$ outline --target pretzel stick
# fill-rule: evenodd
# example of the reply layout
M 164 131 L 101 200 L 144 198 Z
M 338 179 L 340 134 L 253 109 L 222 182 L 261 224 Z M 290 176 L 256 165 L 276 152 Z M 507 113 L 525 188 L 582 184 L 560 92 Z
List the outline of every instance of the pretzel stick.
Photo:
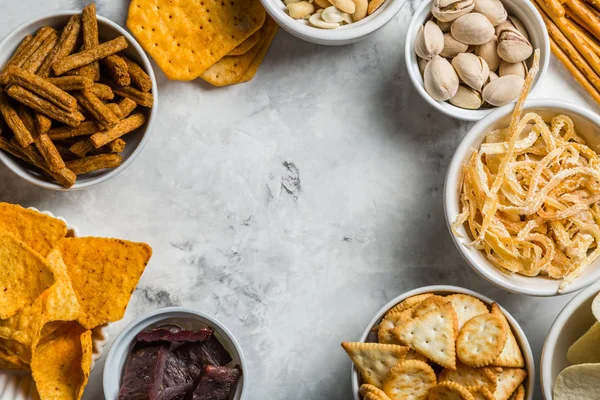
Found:
M 74 51 L 81 26 L 81 16 L 77 14 L 69 18 L 61 34 L 55 47 L 44 61 L 36 73 L 45 78 L 50 76 L 52 64 L 56 61 L 69 55 Z
M 587 3 L 592 6 L 597 10 L 600 10 L 600 0 L 585 0 L 586 2 Z
M 574 29 L 575 29 L 578 36 L 584 41 L 585 41 L 588 46 L 593 49 L 596 54 L 600 56 L 600 44 L 599 44 L 594 40 L 587 35 L 585 33 L 578 25 L 574 24 L 573 25 Z
M 588 6 L 579 0 L 568 0 L 566 3 L 567 7 L 573 11 L 581 20 L 585 21 L 586 25 L 591 28 L 594 33 L 594 37 L 600 37 L 600 21 L 596 15 L 589 10 Z
M 578 16 L 570 9 L 568 7 L 565 11 L 566 13 L 566 17 L 575 24 L 579 25 L 580 28 L 588 32 L 589 34 L 594 35 L 594 34 L 591 28 Z
M 565 10 L 561 3 L 557 0 L 537 0 L 540 4 L 543 3 L 544 7 L 551 16 L 556 18 L 560 18 L 564 17 L 565 13 Z
M 99 45 L 98 30 L 96 11 L 96 7 L 93 2 L 82 10 L 82 20 L 83 42 L 84 50 L 89 50 Z M 83 76 L 87 76 L 98 82 L 100 78 L 100 67 L 98 61 L 94 61 L 87 66 L 82 67 L 81 74 Z
M 6 91 L 7 94 L 19 102 L 51 118 L 59 121 L 71 126 L 77 126 L 85 119 L 83 115 L 76 111 L 68 112 L 59 108 L 53 104 L 30 91 L 18 85 L 11 85 Z
M 80 90 L 87 89 L 93 86 L 94 82 L 91 78 L 80 76 L 61 76 L 63 77 L 49 78 L 46 80 L 59 88 L 65 91 Z
M 101 130 L 100 129 L 95 121 L 84 121 L 77 127 L 65 126 L 51 129 L 48 133 L 49 137 L 53 140 L 62 140 L 80 136 L 86 136 L 91 135 Z
M 9 100 L 4 95 L 0 100 L 0 111 L 6 123 L 12 131 L 19 145 L 24 148 L 34 143 L 34 139 L 31 133 L 26 126 Z
M 17 84 L 33 92 L 43 98 L 58 106 L 68 111 L 76 110 L 77 102 L 75 98 L 46 80 L 24 69 L 16 67 L 10 67 L 7 71 L 9 82 Z
M 21 67 L 28 72 L 36 73 L 39 69 L 44 61 L 54 48 L 58 40 L 58 34 L 53 30 L 48 37 L 44 40 L 40 46 Z
M 32 35 L 27 35 L 22 41 L 17 48 L 14 54 L 4 66 L 1 71 L 3 71 L 9 67 L 9 66 L 18 64 L 21 59 L 23 55 L 23 51 L 27 48 L 33 37 Z
M 103 43 L 91 49 L 74 54 L 58 60 L 51 66 L 56 75 L 61 75 L 71 70 L 78 68 L 109 56 L 127 48 L 128 44 L 124 36 L 120 36 L 112 40 Z
M 101 169 L 114 168 L 120 166 L 123 158 L 117 154 L 101 154 L 66 162 L 67 167 L 73 171 L 76 175 L 80 175 Z
M 18 113 L 23 122 L 33 135 L 36 147 L 43 158 L 48 169 L 54 172 L 58 172 L 65 168 L 65 164 L 53 143 L 48 136 L 47 133 L 42 133 L 38 131 L 34 118 L 30 111 L 25 107 L 21 105 L 19 108 Z

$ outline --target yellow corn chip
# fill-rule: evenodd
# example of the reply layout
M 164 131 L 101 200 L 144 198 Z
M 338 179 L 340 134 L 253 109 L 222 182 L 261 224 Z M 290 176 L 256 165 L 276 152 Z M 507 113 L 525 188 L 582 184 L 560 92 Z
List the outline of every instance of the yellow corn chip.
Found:
M 519 345 L 506 318 L 497 304 L 493 302 L 491 313 L 499 318 L 503 323 L 507 330 L 507 341 L 499 357 L 491 365 L 503 367 L 514 367 L 521 368 L 525 366 L 525 362 Z
M 224 86 L 239 83 L 243 76 L 250 66 L 252 62 L 258 54 L 264 43 L 271 41 L 278 29 L 278 25 L 269 17 L 267 17 L 263 26 L 260 31 L 262 37 L 259 43 L 246 53 L 240 56 L 229 57 L 231 56 L 224 57 L 206 70 L 200 76 L 201 78 L 215 86 Z
M 246 53 L 256 45 L 260 41 L 261 37 L 261 32 L 262 31 L 258 30 L 230 52 L 229 51 L 228 56 L 237 56 L 242 55 Z
M 91 350 L 92 344 L 91 331 L 86 330 L 77 323 L 65 323 L 62 327 L 39 343 L 34 350 L 31 365 L 32 375 L 41 399 L 48 400 L 76 400 L 80 399 L 88 379 L 91 365 Z
M 47 261 L 30 247 L 15 236 L 5 231 L 0 231 L 0 319 L 6 319 L 16 314 L 20 309 L 30 304 L 45 290 L 53 284 L 54 278 Z
M 152 254 L 152 249 L 146 244 L 115 239 L 88 237 L 82 238 L 66 238 L 59 243 L 59 248 L 61 252 L 74 288 L 78 301 L 82 308 L 82 313 L 78 320 L 84 327 L 91 329 L 108 322 L 113 322 L 123 318 L 129 300 Z
M 16 355 L 11 353 L 7 350 L 3 348 L 0 348 L 0 369 L 10 369 L 29 370 L 29 366 L 25 363 Z
M 356 343 L 343 342 L 342 346 L 353 362 L 360 373 L 363 381 L 376 387 L 381 388 L 384 380 L 390 369 L 403 360 L 408 350 L 408 347 L 389 344 L 370 343 L 354 342 Z
M 9 232 L 28 245 L 35 251 L 45 257 L 51 249 L 55 247 L 59 240 L 66 236 L 67 230 L 66 224 L 60 220 L 49 216 L 39 212 L 24 208 L 20 206 L 6 203 L 0 203 L 0 231 Z
M 243 42 L 263 25 L 266 13 L 259 0 L 228 1 L 214 0 L 193 1 L 181 0 L 132 0 L 130 4 L 127 25 L 145 50 L 151 55 L 168 78 L 179 80 L 191 80 L 196 78 L 210 66 L 225 56 Z
M 26 306 L 13 316 L 4 320 L 0 320 L 0 338 L 5 339 L 4 346 L 24 360 L 31 361 L 31 351 L 42 337 L 42 331 L 46 324 L 52 321 L 74 321 L 81 315 L 81 308 L 79 304 L 59 251 L 55 249 L 48 256 L 48 264 L 56 279 L 55 283 L 37 298 L 33 304 Z

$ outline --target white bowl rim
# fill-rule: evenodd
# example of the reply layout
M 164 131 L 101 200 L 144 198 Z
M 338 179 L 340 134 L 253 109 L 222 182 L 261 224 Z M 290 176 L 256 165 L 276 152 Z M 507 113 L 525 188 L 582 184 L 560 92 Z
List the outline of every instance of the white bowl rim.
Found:
M 600 280 L 579 293 L 564 306 L 554 321 L 547 336 L 542 349 L 540 365 L 540 384 L 542 391 L 543 398 L 546 400 L 553 400 L 552 385 L 552 381 L 550 365 L 552 362 L 554 354 L 554 349 L 558 340 L 559 335 L 565 326 L 567 320 L 575 310 L 579 308 L 583 302 L 587 301 L 590 297 L 600 293 Z
M 516 319 L 499 303 L 484 295 L 469 289 L 457 286 L 449 285 L 431 285 L 413 289 L 393 298 L 377 311 L 367 326 L 360 338 L 358 342 L 364 342 L 370 333 L 372 328 L 383 316 L 387 311 L 405 299 L 412 296 L 424 293 L 433 292 L 442 292 L 466 294 L 478 298 L 488 305 L 496 303 L 503 312 L 517 337 L 518 341 L 526 346 L 521 345 L 521 350 L 525 359 L 525 368 L 528 372 L 528 376 L 526 392 L 528 395 L 525 400 L 533 400 L 535 381 L 535 364 L 529 340 Z M 358 373 L 354 365 L 355 364 L 351 364 L 350 375 L 354 400 L 363 400 L 358 396 L 359 390 L 359 384 Z
M 147 143 L 156 117 L 158 106 L 158 93 L 156 79 L 152 66 L 146 54 L 139 44 L 129 32 L 116 23 L 105 17 L 97 15 L 97 19 L 101 21 L 117 31 L 126 38 L 130 46 L 132 46 L 139 55 L 142 61 L 145 72 L 147 72 L 152 82 L 152 92 L 154 99 L 153 107 L 149 111 L 149 115 L 146 127 L 139 143 L 135 149 L 127 159 L 118 167 L 105 173 L 104 174 L 85 183 L 76 183 L 72 188 L 65 188 L 59 184 L 37 178 L 21 168 L 14 165 L 14 162 L 7 162 L 9 155 L 0 150 L 0 159 L 7 168 L 23 179 L 37 186 L 47 189 L 59 191 L 73 191 L 85 189 L 95 186 L 102 183 L 119 174 L 129 167 L 139 155 Z M 22 23 L 17 27 L 0 42 L 0 48 L 17 36 L 22 35 L 22 31 L 31 25 L 45 19 L 57 17 L 68 17 L 76 14 L 80 14 L 81 10 L 67 10 L 63 11 L 47 13 L 43 15 Z
M 222 323 L 214 317 L 201 311 L 185 307 L 176 306 L 178 307 L 164 307 L 142 315 L 126 326 L 116 338 L 112 344 L 107 356 L 103 372 L 103 389 L 105 397 L 110 389 L 109 377 L 106 372 L 107 367 L 113 364 L 113 358 L 115 358 L 116 349 L 121 348 L 120 344 L 125 340 L 125 337 L 133 328 L 147 320 L 157 316 L 175 313 L 191 314 L 206 319 L 213 326 L 219 329 L 232 343 L 239 357 L 243 375 L 242 384 L 240 392 L 240 400 L 244 400 L 246 392 L 248 379 L 247 370 L 247 362 L 241 347 L 236 339 L 229 329 Z
M 450 117 L 461 120 L 468 121 L 479 121 L 502 107 L 495 107 L 487 109 L 469 110 L 454 106 L 447 102 L 439 102 L 435 100 L 426 92 L 415 71 L 414 65 L 411 61 L 412 57 L 412 32 L 416 29 L 416 25 L 420 25 L 424 22 L 416 19 L 424 9 L 431 7 L 433 0 L 427 0 L 422 3 L 414 13 L 408 28 L 405 40 L 405 61 L 410 79 L 414 87 L 424 100 L 438 111 Z M 541 64 L 539 67 L 539 71 L 534 81 L 530 93 L 534 93 L 537 88 L 539 83 L 549 67 L 550 58 L 550 44 L 547 30 L 542 18 L 538 11 L 530 1 L 524 0 L 521 5 L 529 10 L 535 17 L 537 23 L 544 33 L 543 38 L 543 42 L 540 47 L 540 56 Z M 441 103 L 447 103 L 448 107 L 443 107 Z
M 306 25 L 294 20 L 279 7 L 277 7 L 277 2 L 281 2 L 284 0 L 260 0 L 263 6 L 271 17 L 281 26 L 285 29 L 293 32 L 303 39 L 310 39 L 319 41 L 322 44 L 340 42 L 351 42 L 367 35 L 379 29 L 392 19 L 409 0 L 385 0 L 390 3 L 382 10 L 378 10 L 370 16 L 365 17 L 371 19 L 359 25 L 350 24 L 334 29 L 321 29 Z
M 584 277 L 578 277 L 560 293 L 556 290 L 536 288 L 533 283 L 537 277 L 531 277 L 532 285 L 527 287 L 508 283 L 499 282 L 488 270 L 497 269 L 488 261 L 484 267 L 478 263 L 460 240 L 454 234 L 450 228 L 458 215 L 459 203 L 457 187 L 460 181 L 460 176 L 464 157 L 471 148 L 471 142 L 475 141 L 484 132 L 478 133 L 487 125 L 510 114 L 514 108 L 515 104 L 509 104 L 498 108 L 475 124 L 462 139 L 453 156 L 447 171 L 444 187 L 443 201 L 444 205 L 444 212 L 448 228 L 455 245 L 467 263 L 486 280 L 507 291 L 531 296 L 546 297 L 560 296 L 578 291 L 596 282 L 600 277 L 600 268 L 594 273 Z M 543 99 L 530 99 L 525 102 L 524 111 L 531 108 L 546 109 L 562 109 L 573 114 L 577 114 L 593 123 L 600 128 L 600 115 L 584 107 L 558 100 Z M 558 285 L 561 280 L 556 280 Z

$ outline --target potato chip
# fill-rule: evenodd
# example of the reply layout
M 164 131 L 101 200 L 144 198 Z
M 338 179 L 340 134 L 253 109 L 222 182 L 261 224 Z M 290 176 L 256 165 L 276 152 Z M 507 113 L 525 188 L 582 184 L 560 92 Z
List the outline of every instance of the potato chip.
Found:
M 509 399 L 510 400 L 524 400 L 525 398 L 525 390 L 523 385 L 521 384 L 513 393 Z
M 413 360 L 401 362 L 390 370 L 383 384 L 383 390 L 389 396 L 391 400 L 424 400 L 428 399 L 430 390 L 436 385 L 436 375 L 432 368 L 426 363 L 420 361 Z
M 584 400 L 597 399 L 600 392 L 600 364 L 583 364 L 570 366 L 561 371 L 556 379 L 553 392 L 553 400 Z
M 408 347 L 389 344 L 367 343 L 354 342 L 356 343 L 343 342 L 342 346 L 349 356 L 360 373 L 363 380 L 367 383 L 375 386 L 381 388 L 384 380 L 391 368 L 403 360 L 408 350 Z
M 225 56 L 259 29 L 264 24 L 266 13 L 259 0 L 252 0 L 224 2 L 217 0 L 192 1 L 178 0 L 133 0 L 130 4 L 127 25 L 144 49 L 149 53 L 169 79 L 184 80 L 193 80 L 209 67 Z
M 459 333 L 456 342 L 456 351 L 459 359 L 464 364 L 475 368 L 489 365 L 493 363 L 501 353 L 506 343 L 508 335 L 507 329 L 500 318 L 491 314 L 482 314 L 467 321 Z
M 527 372 L 523 369 L 513 368 L 503 368 L 501 372 L 498 374 L 497 379 L 496 389 L 494 392 L 494 396 L 496 400 L 507 400 L 518 387 L 524 381 L 527 376 Z
M 429 394 L 428 400 L 474 400 L 473 396 L 466 388 L 461 385 L 454 382 L 447 381 L 447 382 L 438 383 L 437 385 L 432 388 Z
M 32 375 L 41 399 L 48 400 L 76 400 L 80 399 L 88 379 L 91 365 L 92 342 L 91 331 L 86 330 L 77 323 L 66 323 L 62 327 L 39 343 L 34 350 L 31 365 Z
M 0 203 L 0 231 L 11 233 L 31 247 L 35 251 L 46 257 L 49 252 L 67 233 L 67 227 L 64 222 L 56 218 L 51 217 L 45 214 L 16 205 L 5 203 Z
M 14 315 L 25 306 L 31 304 L 40 294 L 54 283 L 54 277 L 47 261 L 30 247 L 15 236 L 3 230 L 0 234 L 0 319 L 5 319 Z
M 489 311 L 487 306 L 480 300 L 472 296 L 463 294 L 453 294 L 446 297 L 452 303 L 457 315 L 458 323 L 458 330 L 462 329 L 463 325 L 470 319 L 478 315 L 488 313 Z
M 600 323 L 596 322 L 585 334 L 569 347 L 567 354 L 567 358 L 571 364 L 600 363 Z
M 598 294 L 593 301 L 592 306 L 592 312 L 597 321 L 599 321 L 600 323 L 600 294 Z
M 522 368 L 526 365 L 519 345 L 506 318 L 497 303 L 493 303 L 491 313 L 499 318 L 503 323 L 507 331 L 507 338 L 506 343 L 500 355 L 493 363 L 494 366 L 505 367 L 513 367 Z
M 59 248 L 61 252 L 74 288 L 78 301 L 82 308 L 82 314 L 78 319 L 83 326 L 90 329 L 109 322 L 113 322 L 123 318 L 129 300 L 152 254 L 152 250 L 146 243 L 137 243 L 115 239 L 88 237 L 81 238 L 66 238 L 59 243 Z

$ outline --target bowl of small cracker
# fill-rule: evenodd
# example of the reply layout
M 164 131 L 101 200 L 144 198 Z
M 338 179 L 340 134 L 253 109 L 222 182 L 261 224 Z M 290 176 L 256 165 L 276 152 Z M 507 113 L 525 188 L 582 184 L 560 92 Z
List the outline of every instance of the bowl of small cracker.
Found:
M 596 398 L 600 392 L 600 281 L 577 294 L 564 308 L 554 322 L 548 334 L 542 351 L 540 373 L 542 393 L 545 400 L 558 400 L 589 399 Z
M 90 4 L 81 11 L 65 11 L 39 17 L 18 27 L 0 43 L 0 86 L 3 92 L 0 98 L 0 111 L 2 118 L 0 141 L 0 158 L 7 167 L 22 178 L 35 185 L 54 190 L 74 190 L 88 188 L 108 180 L 126 169 L 140 153 L 147 141 L 156 112 L 156 83 L 150 62 L 142 49 L 128 32 L 117 24 L 96 14 L 95 4 Z
M 342 346 L 352 361 L 351 379 L 354 400 L 444 399 L 449 398 L 464 399 L 533 400 L 535 369 L 532 352 L 528 340 L 517 322 L 506 310 L 489 298 L 473 291 L 455 286 L 436 285 L 415 289 L 397 297 L 380 309 L 368 325 L 358 342 L 343 342 Z

